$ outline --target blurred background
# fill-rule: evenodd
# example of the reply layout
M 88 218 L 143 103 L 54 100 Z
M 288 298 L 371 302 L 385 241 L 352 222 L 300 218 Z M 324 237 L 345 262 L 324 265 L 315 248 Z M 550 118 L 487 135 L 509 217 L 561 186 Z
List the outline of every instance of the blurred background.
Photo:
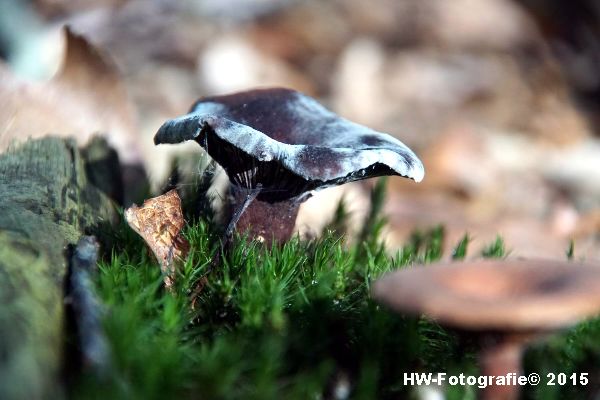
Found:
M 386 210 L 389 220 L 387 239 L 391 249 L 397 248 L 413 230 L 444 224 L 450 246 L 468 232 L 477 248 L 502 235 L 512 255 L 563 258 L 571 240 L 575 242 L 575 258 L 599 259 L 600 251 L 600 2 L 593 0 L 253 0 L 1 0 L 0 11 L 0 144 L 45 133 L 77 135 L 83 142 L 93 133 L 103 133 L 115 145 L 123 163 L 143 163 L 156 189 L 167 178 L 173 152 L 201 152 L 198 146 L 154 147 L 151 138 L 164 120 L 185 113 L 198 97 L 266 86 L 287 86 L 313 96 L 342 116 L 399 138 L 421 156 L 427 172 L 421 184 L 399 178 L 389 178 Z M 370 181 L 322 191 L 303 206 L 297 228 L 306 235 L 320 231 L 343 196 L 356 226 L 367 211 Z M 67 23 L 75 33 L 82 35 L 116 66 L 117 76 L 101 69 L 87 81 L 75 67 L 68 82 L 54 77 L 64 59 L 64 38 L 60 29 Z

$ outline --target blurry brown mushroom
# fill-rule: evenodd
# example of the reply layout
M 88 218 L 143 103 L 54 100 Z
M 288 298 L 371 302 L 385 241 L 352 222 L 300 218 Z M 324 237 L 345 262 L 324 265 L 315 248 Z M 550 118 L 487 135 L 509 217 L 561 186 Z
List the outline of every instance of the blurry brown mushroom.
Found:
M 264 89 L 202 99 L 195 104 L 189 114 L 166 122 L 159 130 L 154 139 L 155 144 L 178 143 L 188 140 L 195 140 L 224 168 L 232 185 L 234 213 L 227 231 L 230 236 L 236 226 L 239 231 L 249 231 L 251 237 L 261 237 L 268 241 L 285 241 L 291 236 L 300 203 L 308 198 L 311 191 L 367 178 L 388 175 L 397 175 L 420 181 L 424 175 L 422 163 L 410 149 L 397 139 L 346 120 L 327 110 L 313 99 L 296 91 L 285 89 Z
M 373 289 L 374 298 L 398 312 L 427 316 L 446 326 L 454 328 L 461 332 L 468 332 L 479 339 L 481 374 L 491 376 L 505 376 L 512 372 L 518 376 L 521 371 L 521 355 L 526 344 L 532 340 L 550 332 L 572 325 L 583 319 L 600 313 L 600 267 L 574 263 L 539 260 L 522 260 L 518 261 L 479 261 L 449 265 L 445 264 L 433 265 L 420 268 L 408 268 L 390 273 L 375 282 Z M 487 399 L 512 399 L 518 396 L 518 386 L 506 385 L 502 386 L 492 385 L 484 388 L 483 397 Z

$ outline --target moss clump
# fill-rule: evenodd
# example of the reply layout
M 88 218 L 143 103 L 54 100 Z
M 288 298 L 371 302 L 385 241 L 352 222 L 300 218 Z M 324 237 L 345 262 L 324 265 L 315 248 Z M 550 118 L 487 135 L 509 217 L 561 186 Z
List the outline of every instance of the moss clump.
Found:
M 98 291 L 107 308 L 104 325 L 112 347 L 115 367 L 111 375 L 103 379 L 82 376 L 74 392 L 74 398 L 151 399 L 279 399 L 340 398 L 347 392 L 351 398 L 406 398 L 413 395 L 414 388 L 403 385 L 403 372 L 437 372 L 478 374 L 474 349 L 467 343 L 460 343 L 454 334 L 425 319 L 397 316 L 374 303 L 369 294 L 372 281 L 389 270 L 408 267 L 415 262 L 426 263 L 438 260 L 443 253 L 444 231 L 441 227 L 416 234 L 391 258 L 384 250 L 379 236 L 382 219 L 373 213 L 363 232 L 364 240 L 352 245 L 345 243 L 343 235 L 332 231 L 319 240 L 304 242 L 295 238 L 281 247 L 263 248 L 260 244 L 239 238 L 230 253 L 222 255 L 220 268 L 211 267 L 211 261 L 218 250 L 219 235 L 207 221 L 191 223 L 184 233 L 192 246 L 191 254 L 176 281 L 174 295 L 164 291 L 158 265 L 151 259 L 140 240 L 123 229 L 111 257 L 101 263 Z M 592 322 L 584 325 L 548 344 L 555 353 L 542 362 L 539 348 L 531 352 L 528 369 L 552 368 L 556 371 L 573 370 L 600 359 L 597 347 L 600 323 Z M 475 398 L 474 388 L 448 387 L 449 399 Z M 502 257 L 505 249 L 501 241 L 496 241 L 484 252 L 486 256 Z M 453 250 L 457 259 L 466 256 L 469 239 L 466 235 Z M 203 277 L 207 278 L 201 292 L 194 293 Z M 564 388 L 554 387 L 553 395 L 560 396 Z M 525 394 L 535 396 L 540 389 L 534 388 Z M 588 388 L 577 388 L 575 395 L 587 392 Z

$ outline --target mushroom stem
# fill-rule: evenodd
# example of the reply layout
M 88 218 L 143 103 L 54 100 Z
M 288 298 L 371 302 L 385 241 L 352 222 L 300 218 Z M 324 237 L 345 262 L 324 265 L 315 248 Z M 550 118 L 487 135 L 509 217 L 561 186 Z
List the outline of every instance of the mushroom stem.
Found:
M 236 204 L 240 204 L 234 212 L 229 223 L 225 233 L 225 237 L 228 242 L 231 239 L 234 231 L 242 215 L 246 210 L 250 204 L 254 201 L 259 194 L 262 189 L 262 185 L 259 183 L 256 189 L 247 191 L 245 195 L 245 199 L 240 203 L 236 201 Z M 239 195 L 234 195 L 234 199 L 238 200 Z M 238 192 L 238 189 L 234 189 L 234 192 Z
M 232 235 L 234 229 L 242 233 L 247 232 L 250 238 L 255 238 L 268 244 L 270 244 L 274 241 L 278 243 L 283 243 L 291 237 L 293 232 L 297 215 L 299 210 L 300 202 L 296 199 L 274 202 L 270 202 L 261 198 L 262 190 L 249 193 L 246 191 L 234 190 L 233 195 L 234 197 L 233 202 L 234 212 L 225 235 Z M 231 236 L 227 236 L 226 240 L 230 241 Z
M 506 377 L 507 385 L 500 385 L 492 384 L 483 389 L 481 393 L 481 399 L 486 400 L 510 400 L 517 399 L 519 394 L 520 388 L 516 381 L 522 372 L 521 363 L 521 359 L 526 340 L 522 335 L 485 335 L 482 345 L 482 349 L 479 354 L 479 360 L 482 375 L 498 377 L 502 376 Z M 510 374 L 515 374 L 513 379 Z

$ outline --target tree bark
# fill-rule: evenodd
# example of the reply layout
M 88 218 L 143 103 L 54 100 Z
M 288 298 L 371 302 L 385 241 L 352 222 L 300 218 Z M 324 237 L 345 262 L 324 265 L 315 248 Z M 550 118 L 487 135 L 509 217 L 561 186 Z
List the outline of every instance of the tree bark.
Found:
M 62 397 L 61 378 L 63 339 L 63 292 L 67 266 L 66 245 L 75 244 L 83 233 L 92 233 L 102 225 L 109 225 L 117 216 L 111 200 L 87 180 L 85 161 L 74 141 L 55 138 L 44 138 L 27 142 L 0 155 L 0 399 L 41 399 Z

